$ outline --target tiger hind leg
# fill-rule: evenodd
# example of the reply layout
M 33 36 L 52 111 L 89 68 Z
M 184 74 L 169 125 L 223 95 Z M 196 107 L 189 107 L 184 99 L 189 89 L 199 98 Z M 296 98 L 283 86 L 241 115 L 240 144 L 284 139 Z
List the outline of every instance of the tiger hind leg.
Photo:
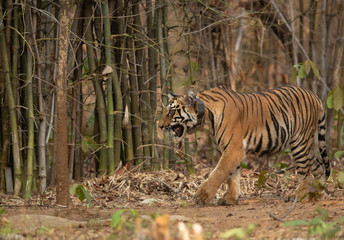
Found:
M 228 177 L 227 182 L 228 186 L 228 190 L 226 194 L 220 199 L 219 200 L 219 205 L 233 205 L 238 203 L 238 199 L 240 195 L 240 167 L 238 166 L 237 170 L 230 176 Z
M 296 189 L 291 194 L 290 198 L 295 198 L 296 196 L 301 199 L 309 192 L 308 187 L 313 183 L 315 179 L 322 180 L 321 178 L 325 175 L 322 162 L 320 159 L 315 156 L 314 147 L 314 140 L 313 135 L 314 137 L 314 131 L 310 131 L 307 135 L 303 136 L 299 136 L 299 137 L 290 143 L 291 147 L 293 158 L 295 162 L 298 176 L 298 185 Z

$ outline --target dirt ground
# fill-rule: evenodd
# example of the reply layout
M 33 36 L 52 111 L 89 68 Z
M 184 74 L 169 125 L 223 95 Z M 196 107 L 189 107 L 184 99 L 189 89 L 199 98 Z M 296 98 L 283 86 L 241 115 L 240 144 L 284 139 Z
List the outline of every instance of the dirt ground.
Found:
M 221 187 L 213 202 L 205 206 L 196 206 L 191 198 L 201 182 L 208 176 L 210 169 L 205 169 L 188 177 L 181 173 L 170 171 L 163 171 L 152 173 L 132 172 L 89 180 L 82 184 L 92 197 L 91 203 L 82 202 L 73 195 L 71 207 L 67 208 L 56 205 L 54 192 L 52 188 L 43 196 L 35 196 L 28 200 L 8 195 L 0 195 L 0 208 L 3 212 L 0 218 L 0 239 L 162 239 L 168 236 L 172 239 L 224 239 L 224 235 L 229 230 L 235 233 L 236 239 L 254 238 L 259 239 L 282 239 L 307 238 L 307 232 L 312 228 L 311 221 L 320 216 L 321 222 L 317 225 L 318 229 L 317 235 L 308 235 L 308 237 L 320 238 L 322 233 L 327 233 L 336 228 L 335 233 L 335 238 L 344 238 L 344 225 L 341 221 L 344 211 L 344 197 L 343 190 L 334 182 L 328 182 L 326 186 L 326 193 L 322 190 L 315 200 L 311 200 L 307 197 L 301 202 L 288 202 L 284 200 L 289 191 L 293 190 L 295 179 L 293 174 L 269 174 L 263 183 L 259 183 L 260 174 L 247 170 L 242 172 L 241 184 L 242 192 L 238 205 L 228 206 L 217 206 L 217 199 L 226 191 L 225 186 Z M 111 228 L 111 220 L 114 213 L 122 209 L 128 209 L 120 216 L 121 224 Z M 301 227 L 286 227 L 282 221 L 305 220 L 309 225 Z M 196 225 L 202 229 L 201 237 L 192 232 Z

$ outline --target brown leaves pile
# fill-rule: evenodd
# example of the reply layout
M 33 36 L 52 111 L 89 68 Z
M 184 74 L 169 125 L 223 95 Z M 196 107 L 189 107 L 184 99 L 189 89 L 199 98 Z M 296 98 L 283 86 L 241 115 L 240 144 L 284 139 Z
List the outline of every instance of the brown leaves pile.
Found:
M 84 181 L 82 184 L 91 196 L 92 200 L 91 205 L 109 208 L 127 208 L 139 205 L 159 204 L 178 205 L 186 205 L 193 204 L 193 196 L 199 188 L 201 183 L 207 179 L 212 169 L 207 166 L 202 168 L 198 168 L 197 173 L 189 175 L 170 170 L 165 170 L 150 172 L 142 172 L 138 169 L 133 171 L 122 171 L 118 174 L 107 176 L 102 176 Z M 297 187 L 297 180 L 296 175 L 290 172 L 277 174 L 272 172 L 265 172 L 264 182 L 261 184 L 261 173 L 246 169 L 242 169 L 241 174 L 241 199 L 246 199 L 264 197 L 286 197 Z M 4 205 L 12 206 L 29 205 L 54 206 L 56 201 L 55 189 L 49 189 L 42 195 L 34 195 L 29 199 L 25 199 L 10 195 L 0 195 L 0 201 Z M 223 184 L 218 191 L 214 199 L 214 203 L 226 193 L 227 189 L 227 185 Z M 87 205 L 86 201 L 81 202 L 76 196 L 72 196 L 73 205 Z M 328 184 L 328 190 L 333 193 L 334 198 L 338 189 L 335 184 Z
M 95 205 L 100 205 L 104 207 L 128 207 L 130 204 L 141 205 L 153 203 L 184 204 L 193 203 L 193 197 L 195 193 L 199 188 L 200 184 L 207 179 L 212 169 L 210 168 L 202 168 L 197 174 L 188 175 L 170 170 L 150 172 L 131 171 L 127 171 L 109 176 L 100 177 L 86 181 L 84 185 L 91 195 Z M 287 178 L 282 175 L 275 174 L 274 177 L 268 176 L 262 187 L 258 187 L 258 183 L 259 173 L 244 169 L 242 170 L 241 185 L 241 198 L 249 198 L 258 197 L 262 195 L 281 195 L 286 194 L 291 189 L 295 188 L 296 182 L 296 178 L 291 176 Z M 215 199 L 223 196 L 228 188 L 224 183 L 217 192 Z

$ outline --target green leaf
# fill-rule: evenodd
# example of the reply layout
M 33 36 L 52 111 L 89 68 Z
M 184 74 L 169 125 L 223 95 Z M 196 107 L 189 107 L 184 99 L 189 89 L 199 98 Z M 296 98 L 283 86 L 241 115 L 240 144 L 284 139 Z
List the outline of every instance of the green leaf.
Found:
M 244 169 L 248 169 L 248 167 L 246 163 L 245 162 L 241 162 L 240 165 L 240 167 Z
M 337 151 L 334 155 L 335 158 L 337 158 L 341 157 L 342 154 L 344 154 L 344 150 L 340 151 Z
M 283 224 L 284 227 L 294 227 L 303 226 L 307 226 L 308 224 L 308 222 L 304 220 L 302 220 L 296 219 L 298 220 L 293 220 L 285 222 Z
M 0 209 L 0 216 L 4 215 L 5 213 L 5 209 L 6 208 L 2 207 Z
M 243 239 L 247 236 L 246 235 L 245 231 L 241 228 L 234 228 L 232 229 L 231 229 L 225 232 L 220 235 L 221 238 L 227 238 L 234 237 L 236 239 Z
M 70 193 L 73 197 L 75 194 L 76 196 L 81 202 L 85 199 L 86 199 L 88 204 L 92 203 L 91 202 L 91 197 L 89 193 L 84 187 L 82 184 L 73 184 L 70 188 Z
M 320 76 L 319 71 L 314 62 L 313 61 L 309 61 L 312 69 L 315 76 L 320 80 Z
M 128 211 L 127 209 L 123 209 L 116 211 L 112 216 L 110 226 L 113 228 L 118 228 L 122 222 L 122 216 L 123 212 Z
M 87 139 L 83 139 L 81 143 L 81 147 L 83 152 L 86 153 L 88 152 L 88 140 Z
M 335 91 L 331 90 L 333 91 L 330 91 L 328 95 L 326 100 L 326 104 L 329 109 L 332 109 L 334 107 L 333 102 L 333 92 Z
M 267 173 L 266 171 L 262 171 L 259 176 L 257 184 L 258 184 L 258 188 L 260 188 L 265 183 L 267 179 L 266 175 Z
M 91 197 L 88 191 L 83 187 L 82 190 L 83 194 L 85 197 L 88 204 L 92 203 L 91 202 Z
M 280 163 L 280 167 L 281 171 L 282 169 L 286 169 L 289 165 L 286 163 Z
M 326 209 L 320 208 L 316 208 L 315 211 L 322 220 L 324 220 L 328 219 L 329 215 L 328 210 Z
M 298 76 L 302 79 L 306 77 L 306 73 L 304 67 L 304 65 L 301 65 L 298 72 Z
M 70 188 L 70 195 L 74 196 L 76 193 L 76 189 L 79 185 L 80 184 L 75 184 L 77 183 L 73 184 Z
M 308 60 L 304 62 L 304 70 L 307 76 L 309 74 L 311 67 L 310 61 Z
M 318 217 L 311 219 L 312 220 L 308 223 L 311 225 L 319 225 L 323 223 L 322 219 L 319 217 Z
M 133 218 L 136 219 L 138 216 L 138 214 L 136 210 L 132 209 L 130 211 Z
M 292 72 L 291 81 L 295 84 L 296 79 L 297 75 L 297 69 L 294 65 Z
M 333 105 L 335 110 L 337 111 L 344 106 L 344 93 L 340 86 L 337 86 L 334 91 L 333 94 Z
M 344 172 L 342 171 L 338 172 L 338 174 L 337 179 L 340 184 L 343 184 L 344 182 Z
M 76 194 L 78 199 L 82 202 L 85 198 L 85 196 L 83 191 L 83 187 L 80 183 L 76 189 Z
M 193 73 L 195 73 L 199 71 L 199 66 L 197 62 L 192 62 L 191 65 L 191 69 Z

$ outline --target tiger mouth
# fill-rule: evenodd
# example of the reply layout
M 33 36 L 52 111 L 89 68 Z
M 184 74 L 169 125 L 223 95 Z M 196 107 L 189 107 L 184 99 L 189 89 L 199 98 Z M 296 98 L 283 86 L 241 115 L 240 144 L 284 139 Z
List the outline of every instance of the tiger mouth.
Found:
M 184 126 L 180 124 L 176 124 L 176 125 L 171 126 L 171 129 L 175 137 L 179 137 L 179 138 L 183 136 L 184 134 L 184 130 L 185 130 Z

